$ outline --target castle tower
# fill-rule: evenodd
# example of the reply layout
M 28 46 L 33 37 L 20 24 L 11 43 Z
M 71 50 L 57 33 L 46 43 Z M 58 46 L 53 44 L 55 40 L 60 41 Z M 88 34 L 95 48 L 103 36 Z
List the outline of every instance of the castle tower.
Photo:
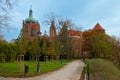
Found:
M 40 32 L 40 26 L 38 22 L 38 21 L 33 18 L 33 13 L 32 9 L 29 10 L 29 14 L 28 19 L 27 17 L 24 21 L 23 19 L 23 36 L 27 38 L 27 39 L 33 41 L 31 40 L 37 39 Z
M 54 38 L 56 36 L 56 32 L 55 23 L 54 21 L 51 22 L 50 31 L 50 38 Z

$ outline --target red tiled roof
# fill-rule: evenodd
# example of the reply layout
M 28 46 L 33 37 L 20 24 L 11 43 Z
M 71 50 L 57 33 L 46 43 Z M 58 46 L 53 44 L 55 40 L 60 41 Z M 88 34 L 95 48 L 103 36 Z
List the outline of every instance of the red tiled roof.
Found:
M 42 38 L 46 38 L 46 39 L 50 37 L 46 34 L 45 34 L 40 37 Z
M 94 30 L 104 30 L 100 24 L 98 22 L 93 29 Z
M 68 35 L 73 36 L 81 36 L 82 34 L 82 32 L 81 31 L 69 30 L 67 31 Z

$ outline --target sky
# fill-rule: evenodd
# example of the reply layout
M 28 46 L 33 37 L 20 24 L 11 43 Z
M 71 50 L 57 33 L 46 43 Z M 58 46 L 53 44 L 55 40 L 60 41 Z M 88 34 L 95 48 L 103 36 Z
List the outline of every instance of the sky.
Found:
M 76 26 L 82 27 L 82 31 L 86 30 L 91 29 L 98 23 L 105 29 L 107 34 L 111 36 L 113 35 L 119 37 L 120 37 L 120 0 L 18 0 L 17 3 L 16 7 L 15 5 L 14 7 L 10 13 L 11 18 L 10 23 L 13 29 L 8 31 L 7 34 L 5 31 L 3 34 L 6 40 L 9 41 L 14 38 L 17 38 L 20 33 L 21 27 L 22 29 L 22 24 L 23 20 L 24 20 L 28 17 L 29 13 L 30 6 L 32 6 L 33 13 L 33 17 L 37 20 L 39 21 L 42 34 L 44 34 L 45 29 L 46 30 L 48 35 L 49 33 L 49 26 L 44 23 L 44 22 L 47 18 L 47 14 L 54 13 L 54 14 L 59 16 L 66 17 L 69 19 L 71 19 Z

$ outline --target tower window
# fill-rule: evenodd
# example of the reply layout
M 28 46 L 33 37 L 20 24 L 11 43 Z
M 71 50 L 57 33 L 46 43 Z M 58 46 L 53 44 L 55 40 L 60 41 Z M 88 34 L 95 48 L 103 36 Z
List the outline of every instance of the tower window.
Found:
M 31 32 L 31 36 L 35 36 L 35 31 L 36 33 L 35 29 L 32 29 Z

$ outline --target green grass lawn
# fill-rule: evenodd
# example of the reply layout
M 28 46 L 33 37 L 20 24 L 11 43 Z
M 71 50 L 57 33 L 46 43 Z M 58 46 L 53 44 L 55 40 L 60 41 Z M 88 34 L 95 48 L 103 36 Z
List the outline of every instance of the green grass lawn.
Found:
M 25 60 L 24 65 L 27 65 L 29 67 L 29 71 L 27 75 L 25 75 L 22 71 L 20 74 L 20 63 L 18 62 L 12 62 L 4 63 L 0 63 L 0 76 L 10 77 L 9 76 L 15 77 L 19 77 L 32 76 L 43 74 L 43 73 L 55 70 L 60 68 L 66 64 L 67 63 L 71 62 L 71 60 L 64 60 L 62 65 L 60 62 L 59 60 L 59 62 L 57 61 L 47 62 L 49 63 L 44 62 L 40 62 L 40 73 L 35 72 L 38 71 L 36 69 L 37 63 L 35 62 L 26 61 Z M 23 67 L 24 69 L 24 66 Z
M 90 68 L 90 73 L 92 78 L 98 77 L 96 78 L 102 78 L 100 80 L 120 80 L 120 69 L 117 68 L 115 64 L 113 64 L 113 62 L 108 60 L 98 59 L 88 59 L 86 60 L 88 64 L 89 62 Z M 94 80 L 98 80 L 99 79 L 92 79 Z

